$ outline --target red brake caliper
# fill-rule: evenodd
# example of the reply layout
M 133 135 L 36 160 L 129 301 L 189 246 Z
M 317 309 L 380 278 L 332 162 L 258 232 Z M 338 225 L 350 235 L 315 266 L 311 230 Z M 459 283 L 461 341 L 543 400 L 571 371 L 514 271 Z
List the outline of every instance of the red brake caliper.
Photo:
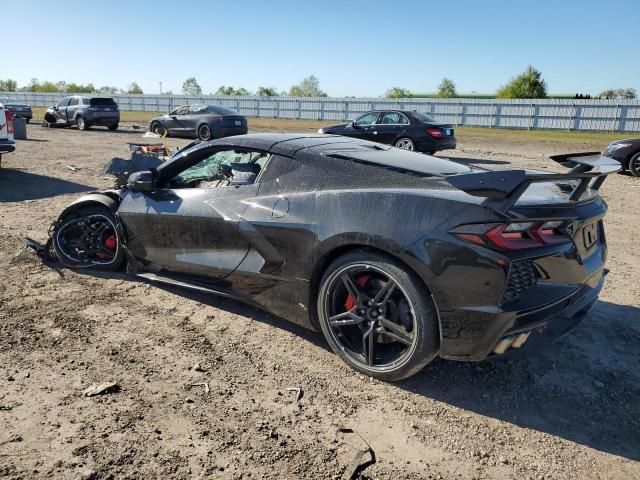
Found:
M 356 299 L 350 294 L 347 295 L 344 306 L 345 307 L 345 311 L 349 311 L 356 306 Z M 357 284 L 360 289 L 364 289 L 365 286 L 369 280 L 370 276 L 366 274 L 363 274 L 356 279 Z
M 106 248 L 113 251 L 116 249 L 117 243 L 117 238 L 115 234 L 111 234 L 104 239 L 103 243 Z M 106 259 L 111 258 L 109 255 L 103 252 L 99 252 L 95 255 L 101 259 Z

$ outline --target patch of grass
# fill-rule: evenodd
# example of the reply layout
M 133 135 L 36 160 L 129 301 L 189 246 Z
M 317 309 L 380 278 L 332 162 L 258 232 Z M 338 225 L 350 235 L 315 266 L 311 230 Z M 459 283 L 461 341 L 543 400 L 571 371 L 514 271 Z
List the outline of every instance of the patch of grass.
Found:
M 504 140 L 514 142 L 554 142 L 572 144 L 581 144 L 588 145 L 596 150 L 602 150 L 604 146 L 613 141 L 634 135 L 626 133 L 598 132 L 580 132 L 560 130 L 530 130 L 492 129 L 477 127 L 456 127 L 456 135 L 461 143 L 466 139 L 494 139 L 498 141 Z M 279 119 L 259 117 L 247 117 L 251 131 L 267 131 L 282 132 L 286 131 L 309 132 L 315 132 L 318 128 L 340 122 L 332 120 L 323 121 L 312 120 Z M 121 111 L 121 121 L 147 124 L 151 118 L 161 113 L 154 112 Z M 45 107 L 33 107 L 34 120 L 39 122 L 43 119 Z

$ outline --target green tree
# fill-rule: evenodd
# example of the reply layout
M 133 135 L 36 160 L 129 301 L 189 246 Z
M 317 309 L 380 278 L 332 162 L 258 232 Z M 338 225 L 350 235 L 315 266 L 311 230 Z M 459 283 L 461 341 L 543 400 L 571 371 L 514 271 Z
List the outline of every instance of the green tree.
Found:
M 126 93 L 131 94 L 142 94 L 144 93 L 141 87 L 134 81 L 127 88 Z
M 183 94 L 187 95 L 196 96 L 202 95 L 202 90 L 195 77 L 190 77 L 183 82 L 182 89 Z
M 72 82 L 67 84 L 66 85 L 66 92 L 73 93 L 92 93 L 96 92 L 95 86 L 91 83 L 84 85 Z M 59 91 L 64 91 L 59 88 L 58 88 Z
M 274 96 L 278 96 L 277 88 L 273 87 L 259 87 L 257 91 L 256 90 L 256 95 L 265 97 Z
M 385 92 L 384 97 L 387 98 L 407 98 L 411 97 L 411 91 L 407 89 L 399 87 L 396 86 L 389 89 Z
M 226 86 L 222 85 L 224 86 L 220 86 L 214 94 L 216 95 L 237 96 L 248 96 L 252 94 L 246 88 L 240 88 L 236 89 L 231 86 Z
M 35 85 L 31 91 L 45 93 L 56 93 L 60 92 L 59 86 L 50 81 L 45 81 L 45 82 Z
M 599 96 L 608 99 L 615 99 L 619 98 L 624 99 L 633 99 L 637 98 L 636 90 L 633 88 L 620 88 L 616 89 L 609 89 L 601 92 Z
M 319 80 L 314 75 L 310 75 L 310 76 L 302 80 L 299 84 L 292 86 L 289 92 L 289 96 L 306 97 L 327 97 L 328 95 L 320 89 L 319 84 Z
M 438 86 L 438 90 L 437 97 L 442 98 L 453 98 L 457 97 L 456 87 L 454 82 L 452 80 L 445 77 Z
M 543 80 L 541 72 L 530 65 L 526 68 L 524 72 L 517 76 L 511 79 L 511 81 L 499 89 L 496 94 L 497 97 L 506 99 L 513 98 L 521 99 L 542 98 L 546 98 L 547 94 L 547 86 L 545 81 Z
M 13 92 L 17 91 L 17 83 L 16 81 L 11 79 L 6 79 L 8 80 L 0 80 L 0 91 Z
M 117 87 L 107 86 L 102 86 L 97 90 L 99 93 L 114 94 L 118 93 L 118 89 Z

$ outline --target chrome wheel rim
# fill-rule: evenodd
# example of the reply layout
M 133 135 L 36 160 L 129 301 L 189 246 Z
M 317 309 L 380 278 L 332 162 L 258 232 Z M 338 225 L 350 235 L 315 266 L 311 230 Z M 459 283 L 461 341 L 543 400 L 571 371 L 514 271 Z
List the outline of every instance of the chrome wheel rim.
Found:
M 56 240 L 60 253 L 72 261 L 89 266 L 93 264 L 107 265 L 112 263 L 117 259 L 119 244 L 115 225 L 106 215 L 94 214 L 69 220 L 56 230 Z
M 631 168 L 636 174 L 640 174 L 640 156 L 637 156 L 636 158 L 632 160 L 631 167 Z
M 413 143 L 411 140 L 407 139 L 401 139 L 396 143 L 396 147 L 404 150 L 413 151 L 414 149 Z
M 321 312 L 331 337 L 340 350 L 352 361 L 364 368 L 381 372 L 399 368 L 409 360 L 415 350 L 419 333 L 414 308 L 405 290 L 391 274 L 377 267 L 364 263 L 359 263 L 343 267 L 332 274 L 326 284 Z
M 84 130 L 85 126 L 84 118 L 80 117 L 77 120 L 77 125 L 80 130 Z

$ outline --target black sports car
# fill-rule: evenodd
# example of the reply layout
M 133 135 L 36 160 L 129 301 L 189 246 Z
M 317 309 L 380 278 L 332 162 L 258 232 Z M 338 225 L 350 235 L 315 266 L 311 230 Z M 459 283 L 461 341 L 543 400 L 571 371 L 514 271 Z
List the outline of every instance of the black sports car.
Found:
M 597 193 L 607 175 L 620 169 L 618 162 L 589 153 L 554 158 L 572 170 L 564 175 L 518 170 L 489 171 L 357 139 L 328 135 L 254 134 L 190 144 L 157 169 L 133 173 L 124 187 L 85 195 L 64 210 L 52 229 L 52 246 L 59 261 L 70 267 L 92 267 L 109 270 L 124 268 L 146 279 L 238 298 L 306 327 L 322 331 L 332 349 L 353 368 L 383 380 L 398 380 L 416 373 L 435 357 L 476 361 L 517 348 L 532 348 L 564 333 L 584 317 L 596 301 L 604 281 L 606 249 L 603 222 L 607 206 Z
M 395 146 L 402 149 L 432 154 L 438 151 L 456 148 L 456 140 L 453 127 L 448 124 L 444 124 L 423 113 L 414 111 L 388 110 L 369 112 L 348 123 L 333 125 L 321 128 L 317 133 L 342 135 L 364 140 L 368 140 Z
M 634 139 L 626 139 L 615 141 L 608 145 L 604 153 L 605 156 L 615 159 L 622 165 L 622 169 L 627 171 L 636 177 L 640 177 L 640 138 Z
M 186 105 L 175 108 L 168 114 L 152 118 L 150 122 L 150 132 L 165 133 L 169 136 L 193 138 L 198 138 L 203 141 L 235 135 L 239 135 L 248 133 L 247 119 L 233 110 L 222 106 L 208 105 Z
M 6 110 L 12 112 L 14 118 L 24 118 L 27 124 L 29 123 L 33 115 L 31 106 L 30 106 L 19 101 L 19 100 L 7 97 L 0 97 L 0 104 L 3 104 Z

